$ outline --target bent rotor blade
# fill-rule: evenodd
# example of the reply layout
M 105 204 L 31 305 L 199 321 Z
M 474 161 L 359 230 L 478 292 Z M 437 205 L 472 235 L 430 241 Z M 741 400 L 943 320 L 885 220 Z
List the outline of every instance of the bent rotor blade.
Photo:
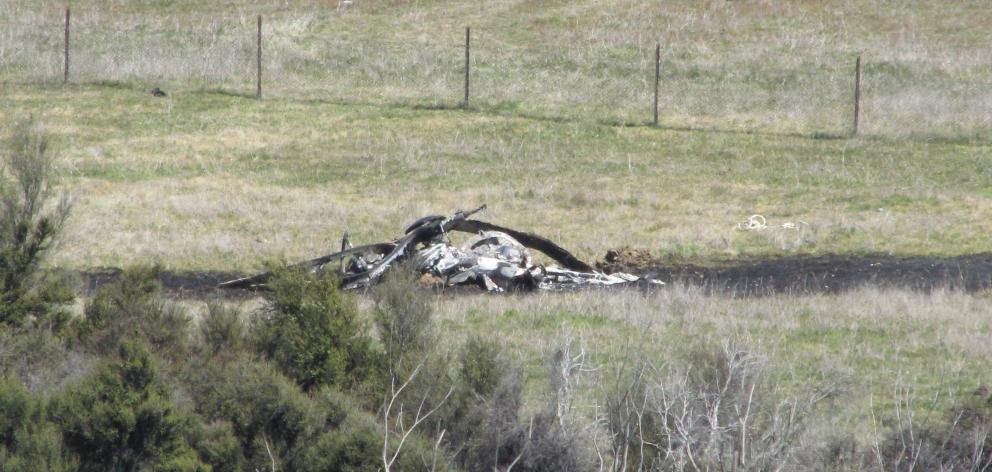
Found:
M 456 222 L 447 229 L 471 233 L 478 233 L 482 231 L 498 231 L 508 234 L 526 247 L 543 253 L 567 269 L 582 272 L 594 272 L 593 268 L 547 238 L 531 233 L 519 231 L 478 220 L 471 220 L 465 219 Z

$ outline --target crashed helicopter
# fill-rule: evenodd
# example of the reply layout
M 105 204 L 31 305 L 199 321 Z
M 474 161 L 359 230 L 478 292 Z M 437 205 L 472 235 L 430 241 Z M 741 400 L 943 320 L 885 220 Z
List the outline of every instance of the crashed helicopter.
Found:
M 399 263 L 409 261 L 416 272 L 436 277 L 446 287 L 474 285 L 490 292 L 521 290 L 564 290 L 572 288 L 634 285 L 639 286 L 662 285 L 663 282 L 620 272 L 608 274 L 596 270 L 547 238 L 470 218 L 487 208 L 483 205 L 473 210 L 457 212 L 450 216 L 432 215 L 418 219 L 407 228 L 403 236 L 393 241 L 352 247 L 346 232 L 342 242 L 341 251 L 297 264 L 314 272 L 336 273 L 343 289 L 362 289 L 376 284 L 390 268 Z M 266 272 L 221 283 L 219 288 L 263 288 L 272 274 Z M 474 234 L 459 247 L 452 244 L 449 235 L 452 231 Z M 540 252 L 558 264 L 545 266 L 534 262 L 530 251 Z

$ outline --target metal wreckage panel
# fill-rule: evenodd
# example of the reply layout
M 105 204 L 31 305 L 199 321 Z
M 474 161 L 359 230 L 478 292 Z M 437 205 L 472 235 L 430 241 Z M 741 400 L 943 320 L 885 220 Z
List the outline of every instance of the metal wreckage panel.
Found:
M 562 290 L 576 288 L 633 285 L 664 285 L 658 281 L 620 272 L 609 274 L 597 271 L 545 237 L 468 218 L 485 209 L 484 205 L 474 210 L 457 212 L 449 217 L 434 215 L 420 218 L 408 227 L 403 237 L 391 242 L 352 247 L 346 233 L 339 252 L 307 261 L 297 265 L 326 273 L 332 271 L 340 277 L 342 289 L 359 289 L 374 285 L 390 267 L 399 262 L 409 260 L 417 272 L 434 276 L 446 286 L 474 285 L 491 292 L 502 292 L 510 290 Z M 271 274 L 267 272 L 222 283 L 221 288 L 250 288 L 263 287 Z M 448 233 L 453 231 L 472 233 L 472 237 L 459 246 L 452 244 Z M 560 265 L 543 266 L 534 262 L 531 251 L 543 253 Z

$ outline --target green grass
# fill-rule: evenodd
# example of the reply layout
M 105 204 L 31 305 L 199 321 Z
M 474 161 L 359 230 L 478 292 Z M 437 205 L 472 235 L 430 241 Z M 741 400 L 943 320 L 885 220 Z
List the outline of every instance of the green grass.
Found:
M 260 258 L 302 258 L 327 251 L 345 229 L 363 241 L 388 239 L 413 217 L 489 202 L 489 218 L 549 235 L 589 260 L 601 257 L 608 248 L 627 245 L 648 249 L 660 257 L 694 260 L 800 252 L 955 254 L 987 250 L 990 209 L 990 58 L 979 45 L 990 43 L 989 11 L 981 1 L 897 8 L 872 0 L 837 3 L 799 2 L 760 6 L 746 2 L 518 2 L 416 2 L 360 1 L 349 7 L 291 2 L 208 4 L 186 1 L 112 3 L 91 0 L 74 2 L 72 83 L 60 86 L 61 3 L 13 1 L 0 8 L 0 23 L 8 25 L 0 42 L 12 46 L 0 52 L 1 127 L 33 114 L 58 137 L 66 182 L 80 197 L 58 265 L 123 265 L 151 258 L 175 267 L 253 269 Z M 865 57 L 863 138 L 849 139 L 852 58 L 859 53 Z M 254 15 L 265 16 L 265 100 L 253 101 Z M 463 26 L 473 25 L 473 95 L 471 108 L 460 110 Z M 663 43 L 660 129 L 649 128 L 653 43 Z M 755 212 L 774 223 L 806 221 L 804 232 L 737 233 L 733 227 Z M 171 94 L 159 100 L 146 93 L 155 85 Z
M 491 209 L 483 218 L 546 234 L 589 260 L 599 258 L 611 247 L 627 245 L 648 249 L 658 256 L 692 260 L 791 253 L 841 253 L 956 254 L 987 251 L 991 150 L 989 146 L 876 137 L 850 140 L 812 138 L 807 136 L 626 127 L 583 121 L 539 119 L 501 114 L 498 110 L 429 109 L 397 105 L 358 104 L 287 98 L 261 101 L 211 92 L 179 92 L 159 100 L 141 90 L 98 85 L 47 86 L 9 85 L 0 99 L 6 125 L 33 115 L 55 135 L 64 182 L 77 197 L 77 208 L 55 263 L 72 267 L 131 264 L 151 258 L 178 268 L 254 269 L 265 258 L 300 259 L 327 252 L 346 229 L 357 242 L 393 238 L 414 217 L 488 203 Z M 754 212 L 764 214 L 771 224 L 802 221 L 810 224 L 801 231 L 740 232 L 734 228 Z M 141 244 L 134 244 L 135 231 L 141 231 Z

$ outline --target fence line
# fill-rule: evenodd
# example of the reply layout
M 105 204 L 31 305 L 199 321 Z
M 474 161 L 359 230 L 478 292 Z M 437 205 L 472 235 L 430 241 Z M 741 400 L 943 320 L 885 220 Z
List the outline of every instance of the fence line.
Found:
M 464 73 L 464 94 L 463 107 L 469 107 L 470 89 L 470 45 L 471 31 L 470 27 L 466 27 L 465 32 L 465 48 L 464 52 L 465 56 Z
M 861 91 L 862 70 L 861 67 L 861 54 L 856 57 L 855 74 L 854 98 L 853 125 L 852 135 L 857 136 L 859 132 L 860 111 Z
M 655 51 L 655 68 L 654 89 L 653 112 L 653 126 L 657 127 L 659 124 L 659 97 L 660 75 L 660 43 L 657 43 Z
M 602 95 L 607 102 L 604 102 L 607 108 L 609 99 L 616 99 L 620 97 L 624 104 L 624 108 L 620 110 L 621 121 L 627 124 L 633 115 L 633 123 L 650 124 L 655 127 L 661 126 L 663 115 L 671 113 L 679 113 L 678 108 L 673 109 L 662 105 L 661 76 L 661 52 L 660 43 L 659 41 L 654 49 L 654 70 L 653 83 L 650 82 L 648 73 L 644 73 L 643 79 L 631 79 L 630 84 L 635 86 L 630 89 L 624 85 L 624 77 L 620 75 L 614 70 L 609 70 L 604 77 L 607 81 L 603 82 L 612 87 L 607 94 Z M 850 136 L 860 136 L 862 132 L 862 113 L 864 113 L 864 102 L 865 97 L 862 56 L 857 54 L 855 61 L 853 96 L 853 103 L 847 101 L 850 98 L 838 98 L 836 102 L 833 93 L 841 93 L 840 90 L 844 81 L 839 79 L 835 76 L 826 79 L 812 78 L 806 78 L 797 89 L 795 86 L 791 89 L 792 95 L 784 95 L 788 100 L 792 100 L 796 103 L 801 103 L 794 97 L 803 97 L 802 93 L 803 87 L 809 86 L 811 90 L 817 90 L 817 87 L 825 87 L 824 90 L 831 90 L 831 95 L 819 95 L 826 98 L 819 98 L 818 101 L 821 105 L 826 104 L 832 108 L 829 117 L 829 121 L 834 121 L 838 119 L 838 115 L 843 116 L 852 113 L 851 118 L 844 118 L 844 122 L 849 119 L 852 121 L 847 121 L 851 127 Z M 76 22 L 76 31 L 72 31 L 73 27 L 72 22 L 72 11 L 67 7 L 64 11 L 64 20 L 62 24 L 64 36 L 62 43 L 63 54 L 62 75 L 62 82 L 69 82 L 70 74 L 75 74 L 75 80 L 78 81 L 81 73 L 85 77 L 92 77 L 104 69 L 99 69 L 92 64 L 90 60 L 94 57 L 89 51 L 93 44 L 96 44 L 96 49 L 101 50 L 106 49 L 105 43 L 92 41 L 79 43 L 80 37 L 88 37 L 90 33 L 97 34 L 101 36 L 111 36 L 111 40 L 117 37 L 113 32 L 117 30 L 109 29 L 105 31 L 101 29 L 89 29 L 95 26 L 99 27 L 100 23 L 91 21 L 87 22 L 88 28 L 79 29 L 79 21 L 77 17 Z M 230 86 L 232 80 L 240 82 L 243 73 L 248 71 L 250 67 L 250 61 L 243 70 L 239 64 L 243 64 L 240 54 L 230 54 L 231 51 L 239 51 L 247 47 L 251 43 L 239 34 L 237 29 L 232 30 L 228 29 L 222 33 L 222 30 L 229 27 L 221 24 L 215 34 L 211 36 L 212 31 L 204 31 L 203 33 L 208 34 L 204 38 L 194 39 L 199 48 L 205 48 L 199 44 L 206 44 L 205 49 L 214 58 L 222 59 L 224 63 L 206 61 L 209 64 L 223 64 L 218 66 L 215 66 L 207 72 L 203 72 L 204 76 L 211 80 L 219 77 L 224 84 L 222 87 L 226 87 Z M 460 105 L 463 107 L 468 107 L 472 104 L 471 87 L 473 78 L 471 74 L 475 73 L 477 84 L 483 84 L 483 95 L 487 96 L 486 90 L 491 90 L 487 85 L 493 82 L 487 74 L 491 71 L 495 71 L 497 66 L 503 62 L 494 62 L 492 58 L 483 59 L 483 63 L 476 59 L 477 65 L 482 64 L 482 68 L 476 71 L 472 71 L 472 28 L 467 25 L 464 29 L 465 34 L 463 47 L 464 59 L 463 95 Z M 699 101 L 698 91 L 700 90 L 699 85 L 691 80 L 686 80 L 682 77 L 678 86 L 680 90 L 682 86 L 690 87 L 693 91 L 693 93 L 682 95 L 691 108 L 694 103 L 697 108 L 691 110 L 704 110 L 701 112 L 690 111 L 691 114 L 687 115 L 691 120 L 705 123 L 708 117 L 719 116 L 712 114 L 711 110 L 721 110 L 722 113 L 731 113 L 736 109 L 731 107 L 723 106 L 719 99 L 707 101 Z M 255 97 L 261 99 L 263 96 L 262 85 L 263 79 L 263 40 L 262 36 L 263 32 L 263 22 L 262 15 L 256 15 L 255 61 Z M 432 43 L 429 41 L 423 44 L 433 44 L 421 50 L 436 52 L 448 57 L 435 61 L 427 62 L 424 70 L 428 72 L 417 75 L 418 79 L 422 76 L 429 77 L 429 73 L 438 73 L 438 71 L 456 64 L 455 60 L 451 60 L 454 56 L 449 56 L 445 53 L 446 47 L 458 46 L 455 44 Z M 357 56 L 376 50 L 381 51 L 390 50 L 390 46 L 398 48 L 406 46 L 402 51 L 409 51 L 409 42 L 397 41 L 391 41 L 387 38 L 381 41 L 377 38 L 372 42 L 348 42 L 352 38 L 346 38 L 342 44 L 346 44 L 355 46 L 359 52 Z M 803 116 L 808 116 L 806 124 L 813 123 L 811 132 L 815 135 L 820 136 L 835 136 L 840 137 L 848 134 L 843 131 L 848 126 L 844 126 L 842 121 L 835 126 L 830 124 L 827 121 L 812 114 L 800 115 Z M 410 66 L 410 58 L 400 59 L 397 62 L 390 58 L 392 56 L 385 56 L 386 63 L 382 64 L 383 61 L 364 67 L 364 71 L 359 71 L 359 77 L 363 74 L 373 77 L 378 73 L 378 80 L 382 81 L 389 73 L 389 77 L 395 76 L 395 72 L 389 70 L 389 66 L 398 64 Z M 140 62 L 128 62 L 128 59 L 124 59 L 121 70 L 130 72 L 123 72 L 123 74 L 133 74 L 129 77 L 146 77 L 140 74 L 150 70 L 154 71 L 166 69 L 166 68 L 155 63 L 159 62 L 152 57 L 148 61 Z M 519 58 L 505 55 L 501 57 L 507 60 L 506 67 L 514 71 L 521 70 L 526 73 L 529 62 L 536 59 L 533 57 L 524 55 Z M 758 120 L 769 120 L 765 122 L 773 122 L 777 119 L 775 115 L 779 112 L 776 108 L 762 108 L 758 107 L 749 109 L 748 113 L 755 109 L 754 114 L 747 117 L 756 116 Z M 527 100 L 527 95 L 523 94 L 519 94 L 519 90 L 525 90 L 531 86 L 529 82 L 513 81 L 508 82 L 515 88 L 514 91 L 503 95 L 511 97 L 508 102 L 515 100 Z M 636 111 L 636 108 L 631 108 L 631 104 L 639 102 L 643 99 L 651 100 L 651 115 L 647 116 L 645 120 L 641 121 L 635 117 L 641 113 Z M 322 56 L 330 59 L 321 59 L 322 65 L 326 67 L 328 63 L 336 65 L 336 61 L 343 61 L 349 64 L 354 64 L 353 60 L 356 55 L 348 53 L 329 56 Z M 122 52 L 120 56 L 112 55 L 120 49 L 107 49 L 109 51 L 115 51 L 105 56 L 96 56 L 105 67 L 108 64 L 117 64 L 118 57 L 125 57 Z M 170 62 L 165 62 L 162 64 L 171 65 L 182 64 L 184 59 L 191 56 L 169 54 L 162 59 Z M 277 33 L 275 40 L 269 43 L 269 48 L 277 47 L 277 49 L 271 49 L 268 57 L 271 62 L 273 57 L 279 57 L 280 53 L 277 45 L 286 42 L 279 38 Z M 311 82 L 306 82 L 308 76 L 302 75 L 296 69 L 290 68 L 287 77 L 293 80 L 300 80 L 301 78 L 305 81 L 299 83 L 305 86 Z M 735 104 L 740 103 L 744 106 L 753 106 L 751 100 L 747 100 L 747 96 L 735 90 L 738 95 L 732 97 L 740 101 L 730 103 Z M 154 41 L 162 35 L 173 34 L 172 30 L 165 32 L 157 30 L 152 30 L 149 44 L 155 44 Z M 553 88 L 537 89 L 546 93 L 557 93 L 560 89 L 563 94 L 569 92 L 569 88 L 558 85 L 559 88 Z M 839 130 L 839 134 L 834 135 L 819 133 L 815 132 L 817 128 L 822 129 L 825 122 L 828 129 Z M 769 89 L 761 88 L 760 91 L 762 98 L 766 93 L 770 100 L 776 100 L 775 89 Z M 597 97 L 596 90 L 588 88 L 583 88 L 578 92 L 586 97 Z M 570 80 L 582 80 L 586 78 L 597 79 L 597 76 L 590 76 L 588 72 L 584 75 L 572 75 Z M 408 87 L 402 91 L 403 96 L 414 96 L 417 92 L 417 88 Z M 644 69 L 648 68 L 650 54 L 644 54 L 639 64 Z M 617 121 L 606 107 L 600 110 L 605 110 L 607 115 L 600 121 Z M 955 115 L 940 115 L 939 119 L 934 121 L 940 125 L 944 122 L 940 120 L 946 118 L 948 123 Z M 323 75 L 319 75 L 317 81 L 313 84 L 318 84 L 323 81 L 324 83 L 331 78 Z M 484 44 L 490 41 L 484 29 L 481 38 Z M 578 51 L 578 59 L 588 58 L 586 52 Z M 51 60 L 52 69 L 47 69 L 45 73 L 50 74 L 56 66 L 57 62 Z M 618 64 L 623 61 L 617 61 L 613 58 L 613 62 L 605 62 L 609 67 Z M 870 108 L 874 108 L 873 104 L 880 103 L 877 98 L 873 101 L 868 102 Z M 436 85 L 430 89 L 433 93 L 437 93 L 441 89 Z M 970 107 L 963 107 L 958 109 L 948 108 L 953 113 L 960 109 L 968 110 Z M 558 106 L 561 104 L 552 99 L 550 107 Z M 870 97 L 875 97 L 872 88 L 868 88 L 868 93 Z M 230 73 L 232 65 L 237 68 L 238 73 Z M 559 67 L 558 63 L 547 62 L 553 68 Z M 674 65 L 674 70 L 678 71 L 680 64 L 676 61 Z M 495 36 L 492 40 L 498 45 L 501 40 Z M 971 124 L 977 129 L 981 129 L 981 123 Z M 140 27 L 134 29 L 141 34 L 145 33 Z M 80 56 L 81 50 L 79 44 L 87 44 L 82 48 L 83 56 Z M 564 53 L 559 53 L 558 49 L 554 49 L 552 54 L 566 54 Z M 892 94 L 883 98 L 883 100 L 891 100 Z M 500 75 L 498 80 L 505 80 L 506 75 Z M 601 107 L 605 105 L 596 102 L 594 106 Z M 800 113 L 808 113 L 807 109 L 800 109 Z M 641 90 L 646 94 L 650 93 L 651 97 L 643 96 Z M 285 86 L 287 82 L 282 82 L 277 78 L 276 82 L 281 83 Z M 413 62 L 413 67 L 417 67 L 420 62 Z M 627 93 L 633 93 L 627 96 L 631 99 L 623 98 Z M 975 81 L 975 84 L 982 85 L 982 81 Z M 572 54 L 568 54 L 565 58 L 573 58 Z M 532 75 L 526 74 L 521 77 L 533 77 Z M 135 41 L 134 39 L 126 38 L 125 41 Z M 475 91 L 476 95 L 476 101 L 478 101 L 478 91 Z M 196 67 L 196 61 L 189 63 Z M 112 74 L 119 70 L 114 68 L 112 73 Z M 905 116 L 915 117 L 915 115 L 910 114 Z M 363 88 L 364 93 L 370 90 Z M 202 43 L 202 39 L 206 39 L 206 43 Z M 807 77 L 815 77 L 812 73 Z M 282 77 L 277 71 L 276 76 Z M 5 23 L 5 20 L 0 20 L 0 23 Z M 551 85 L 557 85 L 552 80 Z M 740 82 L 747 85 L 750 82 Z M 48 35 L 46 33 L 40 36 L 43 37 Z M 231 18 L 245 18 L 243 16 Z M 555 55 L 550 57 L 556 58 L 559 56 Z M 453 68 L 457 71 L 457 64 Z M 806 74 L 802 71 L 799 71 L 800 74 Z M 535 80 L 548 80 L 546 79 L 532 79 Z M 844 93 L 845 97 L 851 96 Z M 47 40 L 44 44 L 50 44 Z M 634 62 L 638 59 L 630 59 Z M 629 92 L 632 88 L 635 92 Z M 432 95 L 437 98 L 440 95 Z M 746 100 L 740 100 L 742 96 Z M 781 100 L 775 103 L 783 103 Z M 129 51 L 126 48 L 122 51 Z M 161 51 L 168 51 L 166 48 Z M 296 72 L 298 75 L 291 75 Z M 764 77 L 762 74 L 757 77 Z M 332 44 L 336 44 L 332 39 Z M 488 49 L 484 49 L 484 54 Z M 716 72 L 721 72 L 718 68 Z M 195 50 L 199 53 L 200 49 Z M 134 52 L 129 53 L 133 56 Z M 970 80 L 967 84 L 971 85 Z M 79 68 L 82 63 L 82 69 Z M 26 72 L 30 69 L 24 69 Z M 277 69 L 278 72 L 283 69 Z M 30 75 L 35 72 L 29 72 Z M 669 90 L 671 86 L 665 89 Z M 836 105 L 830 105 L 831 102 Z M 672 111 L 666 111 L 661 108 Z M 882 101 L 883 104 L 888 102 Z M 278 25 L 276 30 L 278 33 Z M 627 67 L 623 65 L 619 67 Z M 334 83 L 333 79 L 330 83 Z
M 257 65 L 256 76 L 257 80 L 256 89 L 256 98 L 259 99 L 262 97 L 262 16 L 258 14 L 257 21 Z
M 70 18 L 70 10 L 67 6 L 65 10 L 64 37 L 64 70 L 63 81 L 64 83 L 68 82 L 69 72 L 69 62 Z
M 262 99 L 262 83 L 263 67 L 262 46 L 263 22 L 262 15 L 256 15 L 256 37 L 255 98 Z M 471 61 L 471 27 L 466 26 L 464 41 L 464 94 L 460 106 L 466 108 L 470 106 Z M 661 52 L 660 43 L 657 43 L 654 53 L 654 72 L 652 118 L 651 123 L 655 127 L 659 126 L 660 94 L 660 70 Z M 64 30 L 63 82 L 68 82 L 70 71 L 70 8 L 65 7 Z M 855 93 L 854 102 L 853 135 L 857 135 L 859 131 L 860 103 L 861 99 L 861 56 L 858 55 L 856 65 Z M 397 40 L 392 47 L 401 47 L 407 44 Z M 243 16 L 231 18 L 241 18 L 243 24 Z

